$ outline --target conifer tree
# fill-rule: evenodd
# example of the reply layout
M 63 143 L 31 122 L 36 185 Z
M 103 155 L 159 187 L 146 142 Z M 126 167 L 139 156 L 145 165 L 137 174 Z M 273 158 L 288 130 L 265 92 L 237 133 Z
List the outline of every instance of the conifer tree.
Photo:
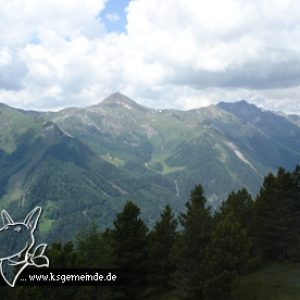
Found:
M 222 213 L 225 217 L 231 212 L 233 213 L 237 222 L 239 222 L 242 228 L 247 230 L 248 235 L 252 231 L 253 221 L 253 201 L 250 193 L 244 188 L 235 192 L 231 192 L 228 196 L 226 200 L 222 204 L 220 209 Z
M 291 177 L 291 183 L 292 187 L 290 190 L 291 196 L 293 199 L 292 207 L 291 207 L 293 222 L 291 238 L 291 244 L 289 245 L 288 254 L 291 259 L 299 262 L 300 260 L 300 225 L 299 227 L 300 221 L 300 166 L 296 164 L 295 170 L 292 172 Z
M 80 264 L 81 268 L 90 269 L 102 269 L 106 268 L 108 269 L 112 267 L 112 247 L 111 247 L 108 239 L 104 235 L 98 231 L 98 226 L 94 220 L 92 220 L 92 224 L 87 229 L 84 225 L 81 231 L 77 233 L 76 238 L 76 248 L 80 258 Z M 87 286 L 82 288 L 76 295 L 76 299 L 111 299 L 112 297 L 112 288 L 105 286 L 100 286 Z
M 284 168 L 279 168 L 277 175 L 276 186 L 276 197 L 278 205 L 277 214 L 277 218 L 279 227 L 277 227 L 278 231 L 278 247 L 279 259 L 284 259 L 288 257 L 288 250 L 290 246 L 293 242 L 293 230 L 295 229 L 295 225 L 298 227 L 298 224 L 295 224 L 294 220 L 294 214 L 293 209 L 295 200 L 293 192 L 293 183 L 292 178 L 290 172 L 285 172 Z
M 83 227 L 81 231 L 77 233 L 76 238 L 76 248 L 80 256 L 81 260 L 80 264 L 82 268 L 108 268 L 112 266 L 112 250 L 108 239 L 103 234 L 98 231 L 98 226 L 95 222 L 95 220 L 93 220 L 89 228 Z
M 231 299 L 232 290 L 238 287 L 239 283 L 239 275 L 243 273 L 247 268 L 249 263 L 249 255 L 250 241 L 245 230 L 241 228 L 240 224 L 235 219 L 233 212 L 230 212 L 223 221 L 222 220 L 212 232 L 210 245 L 206 250 L 206 257 L 202 264 L 203 275 L 205 278 L 204 290 L 205 300 L 227 300 Z
M 37 299 L 78 299 L 76 296 L 80 291 L 82 287 L 64 286 L 51 287 L 41 286 L 17 286 L 9 291 L 8 299 L 22 299 L 26 300 Z M 74 245 L 72 241 L 69 241 L 64 244 L 60 242 L 53 242 L 49 248 L 48 246 L 44 254 L 49 258 L 50 268 L 59 268 L 63 269 L 72 268 L 76 268 L 80 267 L 79 262 L 79 256 L 78 252 L 74 249 Z M 87 293 L 85 299 L 91 299 Z
M 219 219 L 223 220 L 227 217 L 229 213 L 233 213 L 236 221 L 240 224 L 241 228 L 246 230 L 247 234 L 251 241 L 250 253 L 253 258 L 252 264 L 253 262 L 254 266 L 258 259 L 259 247 L 257 243 L 257 240 L 255 236 L 254 221 L 254 201 L 253 201 L 250 193 L 244 188 L 236 192 L 232 191 L 228 196 L 226 200 L 222 204 L 220 208 L 221 212 Z M 218 212 L 214 215 L 214 219 L 217 219 Z
M 186 299 L 203 299 L 203 284 L 202 275 L 200 271 L 200 266 L 204 258 L 205 250 L 209 242 L 211 230 L 211 223 L 210 208 L 205 208 L 206 200 L 203 194 L 202 186 L 199 183 L 191 192 L 190 200 L 186 204 L 187 212 L 180 214 L 179 220 L 183 228 L 182 232 L 172 251 L 172 257 L 177 263 L 177 270 L 174 276 L 174 284 L 179 288 L 185 291 Z
M 149 260 L 151 279 L 151 285 L 158 287 L 164 288 L 169 286 L 170 282 L 170 278 L 171 274 L 175 272 L 175 264 L 171 262 L 170 257 L 170 252 L 175 243 L 177 232 L 176 234 L 176 230 L 178 223 L 173 214 L 170 206 L 167 204 L 161 216 L 161 220 L 155 223 L 154 230 L 150 232 L 149 237 L 150 246 L 149 247 Z
M 124 269 L 124 273 L 126 270 L 126 275 L 129 286 L 119 289 L 119 295 L 116 295 L 116 298 L 133 300 L 137 298 L 140 292 L 144 290 L 147 283 L 148 271 L 148 229 L 141 218 L 139 218 L 140 210 L 137 205 L 130 201 L 128 201 L 124 207 L 123 212 L 117 214 L 117 218 L 114 222 L 114 227 L 111 231 L 113 250 L 113 263 L 116 268 Z
M 276 197 L 276 178 L 271 172 L 264 179 L 263 186 L 261 187 L 259 195 L 256 199 L 254 207 L 255 209 L 255 229 L 258 239 L 261 250 L 266 257 L 271 258 L 275 258 L 277 250 L 278 235 L 277 230 L 278 224 L 278 220 L 277 216 L 278 212 L 278 205 Z
M 74 245 L 72 241 L 67 241 L 64 245 L 60 242 L 52 242 L 51 247 L 47 248 L 45 253 L 49 260 L 50 266 L 52 268 L 76 268 L 80 266 L 80 257 L 79 253 L 75 250 Z
M 257 198 L 254 205 L 255 211 L 255 226 L 256 232 L 261 249 L 265 256 L 272 259 L 276 258 L 281 259 L 287 258 L 289 246 L 293 243 L 293 234 L 297 231 L 298 225 L 295 221 L 295 206 L 298 199 L 295 199 L 293 176 L 280 167 L 277 173 L 277 177 L 271 173 L 265 177 L 263 185 Z

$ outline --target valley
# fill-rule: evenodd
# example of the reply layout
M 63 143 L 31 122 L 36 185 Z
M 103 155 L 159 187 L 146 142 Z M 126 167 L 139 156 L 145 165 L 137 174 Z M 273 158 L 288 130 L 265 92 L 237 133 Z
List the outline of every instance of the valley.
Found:
M 1 104 L 0 113 L 0 207 L 9 211 L 17 219 L 36 205 L 40 205 L 44 211 L 41 221 L 41 234 L 47 237 L 48 242 L 55 240 L 65 241 L 73 238 L 75 233 L 79 231 L 82 225 L 96 219 L 100 229 L 110 226 L 117 212 L 121 210 L 127 200 L 133 200 L 141 209 L 141 216 L 151 228 L 166 204 L 170 204 L 175 213 L 182 211 L 191 191 L 197 184 L 201 183 L 209 203 L 215 211 L 231 191 L 236 191 L 244 187 L 255 197 L 258 192 L 264 177 L 270 172 L 276 172 L 279 165 L 291 171 L 300 160 L 300 137 L 299 118 L 263 110 L 244 101 L 233 103 L 221 103 L 207 107 L 188 111 L 178 111 L 171 109 L 160 110 L 147 108 L 140 105 L 122 94 L 116 93 L 96 105 L 84 108 L 67 108 L 58 112 L 25 111 Z

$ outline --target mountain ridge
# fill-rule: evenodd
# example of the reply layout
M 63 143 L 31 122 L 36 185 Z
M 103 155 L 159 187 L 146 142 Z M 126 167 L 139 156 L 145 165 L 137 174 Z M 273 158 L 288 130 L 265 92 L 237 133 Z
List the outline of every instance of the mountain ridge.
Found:
M 101 229 L 110 225 L 116 213 L 120 211 L 126 200 L 131 200 L 137 203 L 141 209 L 143 217 L 151 227 L 157 219 L 165 204 L 170 204 L 176 213 L 182 211 L 192 189 L 198 184 L 202 184 L 208 201 L 215 211 L 231 191 L 246 187 L 253 197 L 257 194 L 264 176 L 281 166 L 292 170 L 300 160 L 298 141 L 288 134 L 292 128 L 297 137 L 300 129 L 283 116 L 262 112 L 259 108 L 244 101 L 236 104 L 222 104 L 186 111 L 170 109 L 156 109 L 146 108 L 120 93 L 115 93 L 96 105 L 83 108 L 67 108 L 57 112 L 24 111 L 0 105 L 0 166 L 2 170 L 0 177 L 0 203 L 2 208 L 9 209 L 18 215 L 38 204 L 45 208 L 45 219 L 42 225 L 43 231 L 52 240 L 59 235 L 64 241 L 81 228 L 75 221 L 86 222 L 95 216 Z M 277 119 L 282 129 L 272 132 L 272 127 Z M 260 117 L 260 121 L 255 120 L 256 115 Z

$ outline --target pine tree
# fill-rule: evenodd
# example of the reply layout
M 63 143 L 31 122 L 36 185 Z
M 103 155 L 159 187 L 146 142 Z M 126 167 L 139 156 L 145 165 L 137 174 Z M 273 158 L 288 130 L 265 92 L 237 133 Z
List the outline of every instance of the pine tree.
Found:
M 293 217 L 293 202 L 294 204 L 293 190 L 291 176 L 291 172 L 285 172 L 284 168 L 279 168 L 277 175 L 276 186 L 276 198 L 278 207 L 277 212 L 277 218 L 279 226 L 277 227 L 278 237 L 278 249 L 279 259 L 286 259 L 288 255 L 288 249 L 292 241 L 292 236 L 294 224 Z
M 183 228 L 182 232 L 172 251 L 173 260 L 177 262 L 177 270 L 174 276 L 174 283 L 179 289 L 184 290 L 187 299 L 203 299 L 203 285 L 202 276 L 200 270 L 200 266 L 204 258 L 205 250 L 209 242 L 211 230 L 211 223 L 210 208 L 205 208 L 206 199 L 203 195 L 203 190 L 201 185 L 197 185 L 191 192 L 190 200 L 186 204 L 187 212 L 180 214 L 179 220 Z
M 149 237 L 150 246 L 149 247 L 149 259 L 151 279 L 151 285 L 157 287 L 164 288 L 169 287 L 171 274 L 175 272 L 176 265 L 170 261 L 170 252 L 175 242 L 177 234 L 176 230 L 178 223 L 173 214 L 170 206 L 167 204 L 161 216 L 161 220 L 155 223 L 154 230 L 150 232 Z
M 202 271 L 205 278 L 204 290 L 205 300 L 230 300 L 232 291 L 239 286 L 239 275 L 243 273 L 247 268 L 249 263 L 249 255 L 250 241 L 245 230 L 241 228 L 240 224 L 235 219 L 233 212 L 230 212 L 223 221 L 222 220 L 212 232 L 210 245 L 206 250 L 206 257 L 202 264 Z
M 76 299 L 76 296 L 82 287 L 64 286 L 51 287 L 41 286 L 16 286 L 14 289 L 10 289 L 8 299 L 22 299 L 26 300 L 35 299 L 66 299 L 64 300 L 72 299 Z M 49 248 L 48 246 L 44 254 L 49 258 L 50 268 L 58 268 L 63 269 L 72 268 L 76 268 L 80 267 L 79 262 L 79 256 L 78 252 L 74 249 L 74 245 L 72 241 L 69 241 L 64 244 L 60 242 L 53 242 Z M 89 295 L 86 294 L 85 299 L 90 300 Z
M 123 212 L 117 214 L 117 218 L 114 222 L 114 227 L 111 231 L 113 250 L 113 263 L 116 268 L 124 269 L 129 286 L 119 289 L 119 294 L 115 297 L 122 299 L 129 299 L 133 300 L 137 298 L 140 292 L 143 291 L 147 283 L 148 271 L 148 235 L 147 237 L 148 229 L 142 220 L 139 218 L 140 210 L 133 202 L 129 201 L 124 206 Z
M 287 253 L 290 259 L 297 261 L 300 261 L 300 225 L 299 227 L 300 221 L 300 166 L 296 164 L 295 170 L 289 174 L 289 183 L 286 189 L 286 196 L 289 200 L 289 217 L 291 221 L 289 223 L 289 242 L 287 248 Z
M 226 200 L 222 204 L 220 208 L 221 212 L 219 218 L 218 217 L 219 212 L 214 215 L 214 219 L 224 220 L 228 215 L 229 213 L 233 213 L 236 221 L 240 224 L 241 228 L 246 230 L 247 234 L 251 241 L 250 253 L 253 258 L 252 263 L 253 267 L 258 262 L 259 258 L 259 248 L 255 234 L 254 221 L 254 201 L 253 201 L 250 193 L 244 188 L 236 192 L 232 191 L 228 196 Z M 215 222 L 219 222 L 218 220 Z
M 87 229 L 84 225 L 81 231 L 77 233 L 76 238 L 76 248 L 80 258 L 80 264 L 81 268 L 88 269 L 108 269 L 112 267 L 112 247 L 111 247 L 108 239 L 103 235 L 105 234 L 98 231 L 98 226 L 93 219 L 91 225 Z M 82 299 L 84 296 L 84 299 L 112 299 L 112 288 L 107 286 L 87 286 L 82 288 L 76 295 L 76 299 Z
M 263 186 L 255 202 L 254 208 L 255 212 L 255 226 L 259 244 L 264 255 L 269 258 L 273 259 L 276 258 L 281 260 L 287 258 L 289 247 L 294 243 L 295 237 L 299 232 L 298 227 L 299 227 L 296 215 L 297 213 L 299 216 L 299 206 L 298 202 L 299 188 L 296 187 L 295 176 L 280 167 L 277 173 L 277 177 L 270 173 L 264 180 Z
M 251 196 L 245 188 L 241 189 L 243 190 L 238 190 L 238 192 L 231 192 L 228 196 L 226 200 L 222 204 L 220 209 L 221 209 L 222 214 L 226 217 L 231 211 L 234 215 L 237 222 L 238 221 L 243 229 L 246 229 L 248 234 L 252 231 L 253 223 L 253 201 Z
M 82 268 L 108 268 L 112 266 L 112 250 L 110 245 L 108 239 L 104 237 L 104 234 L 98 231 L 98 226 L 93 219 L 93 221 L 89 228 L 83 227 L 81 231 L 77 233 L 76 238 L 76 248 L 80 256 L 81 260 L 80 264 Z
M 52 268 L 76 268 L 80 266 L 80 257 L 79 253 L 75 250 L 74 245 L 72 241 L 67 241 L 64 245 L 60 242 L 52 242 L 51 247 L 47 248 L 45 253 L 49 260 L 50 266 Z

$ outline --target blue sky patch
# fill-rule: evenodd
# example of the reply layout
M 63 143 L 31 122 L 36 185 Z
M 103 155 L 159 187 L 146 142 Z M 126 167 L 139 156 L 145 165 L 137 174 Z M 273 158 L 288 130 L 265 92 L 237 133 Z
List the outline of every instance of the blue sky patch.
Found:
M 127 22 L 125 9 L 128 5 L 130 1 L 131 0 L 110 0 L 105 4 L 105 8 L 102 12 L 101 10 L 100 16 L 102 21 L 105 25 L 106 29 L 108 33 L 114 32 L 119 33 L 127 33 L 125 26 L 127 25 Z

